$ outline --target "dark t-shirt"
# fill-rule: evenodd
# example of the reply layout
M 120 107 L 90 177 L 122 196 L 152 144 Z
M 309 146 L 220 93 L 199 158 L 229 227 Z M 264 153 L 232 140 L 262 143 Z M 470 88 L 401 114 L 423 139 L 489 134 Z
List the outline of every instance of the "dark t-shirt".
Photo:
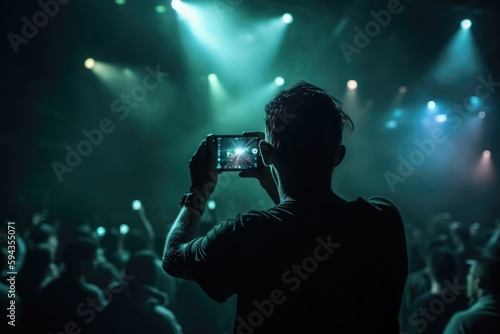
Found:
M 400 213 L 391 203 L 382 198 L 359 198 L 350 202 L 340 202 L 332 197 L 305 201 L 286 201 L 266 211 L 252 211 L 217 225 L 205 236 L 189 242 L 185 255 L 192 275 L 210 297 L 220 302 L 237 293 L 237 314 L 234 329 L 234 333 L 272 333 L 293 332 L 328 333 L 335 331 L 339 333 L 359 333 L 365 331 L 373 332 L 398 333 L 397 317 L 407 272 L 407 256 L 404 229 Z
M 467 299 L 463 290 L 461 291 L 458 290 L 454 291 L 446 288 L 445 292 L 437 295 L 426 292 L 415 299 L 410 317 L 409 334 L 442 334 L 447 324 L 453 315 L 457 312 L 467 308 Z
M 63 275 L 61 278 L 56 279 L 47 285 L 40 293 L 35 303 L 36 312 L 34 312 L 34 318 L 29 320 L 29 333 L 35 334 L 36 333 L 45 334 L 50 332 L 55 333 L 66 333 L 73 332 L 81 334 L 93 332 L 94 320 L 97 314 L 102 311 L 105 299 L 102 291 L 96 286 L 92 284 L 81 282 L 75 282 Z

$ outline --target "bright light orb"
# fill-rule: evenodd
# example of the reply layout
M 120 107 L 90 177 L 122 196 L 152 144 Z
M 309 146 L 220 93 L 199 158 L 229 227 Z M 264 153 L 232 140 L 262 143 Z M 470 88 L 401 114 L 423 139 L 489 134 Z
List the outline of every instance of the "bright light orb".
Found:
M 128 225 L 126 224 L 121 224 L 119 228 L 120 232 L 120 234 L 125 235 L 130 231 L 130 229 Z
M 212 73 L 208 75 L 208 80 L 213 83 L 214 81 L 215 83 L 218 79 L 217 75 L 213 73 Z
M 96 232 L 99 237 L 103 237 L 105 235 L 106 231 L 107 230 L 103 227 L 101 226 L 97 228 L 96 231 Z
M 235 149 L 235 154 L 238 155 L 240 155 L 244 153 L 244 149 L 238 148 Z
M 391 121 L 387 121 L 385 125 L 387 129 L 393 129 L 397 128 L 398 124 L 397 121 L 393 120 L 389 120 Z
M 162 5 L 157 5 L 155 8 L 156 12 L 162 14 L 160 13 L 165 13 L 166 11 L 166 7 Z
M 93 58 L 87 58 L 84 62 L 84 66 L 88 69 L 92 69 L 95 65 L 96 62 L 95 61 Z
M 436 107 L 436 103 L 433 101 L 429 101 L 427 105 L 428 108 L 430 109 L 434 109 Z
M 465 19 L 461 21 L 461 27 L 464 29 L 468 29 L 470 28 L 472 24 L 470 20 L 469 19 Z
M 489 150 L 485 150 L 483 153 L 483 157 L 486 158 L 490 158 L 491 154 L 491 152 Z
M 478 113 L 478 117 L 481 119 L 483 119 L 486 115 L 487 114 L 483 111 L 481 111 Z
M 349 80 L 347 83 L 347 87 L 352 90 L 356 89 L 358 86 L 358 84 L 356 80 Z
M 287 24 L 291 24 L 293 21 L 293 16 L 289 13 L 285 13 L 282 18 L 283 22 Z
M 437 114 L 435 118 L 436 122 L 441 123 L 445 122 L 447 119 L 447 115 L 445 114 L 439 114 L 438 116 Z
M 213 200 L 209 200 L 207 204 L 208 209 L 210 210 L 214 210 L 216 207 L 216 202 Z
M 181 1 L 179 0 L 172 0 L 171 3 L 172 8 L 177 11 L 179 11 L 181 9 L 182 5 Z
M 284 78 L 282 77 L 279 77 L 275 78 L 275 84 L 278 86 L 283 86 L 285 82 Z
M 137 211 L 141 209 L 142 208 L 142 204 L 140 200 L 134 200 L 132 203 L 132 208 Z

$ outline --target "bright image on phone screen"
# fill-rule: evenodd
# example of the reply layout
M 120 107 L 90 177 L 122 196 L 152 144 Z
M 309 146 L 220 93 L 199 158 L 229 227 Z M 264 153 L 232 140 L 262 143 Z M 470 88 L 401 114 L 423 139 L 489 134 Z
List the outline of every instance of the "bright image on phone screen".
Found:
M 217 138 L 217 169 L 222 170 L 238 170 L 255 169 L 259 168 L 259 158 L 260 160 L 258 145 L 259 141 L 258 137 L 244 136 L 239 137 L 233 136 L 222 136 Z

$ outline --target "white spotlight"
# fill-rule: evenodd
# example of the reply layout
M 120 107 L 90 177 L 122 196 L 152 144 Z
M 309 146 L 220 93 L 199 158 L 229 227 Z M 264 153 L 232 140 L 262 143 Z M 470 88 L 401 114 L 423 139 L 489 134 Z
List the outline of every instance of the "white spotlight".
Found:
M 492 153 L 488 150 L 484 150 L 486 151 L 483 151 L 483 157 L 486 158 L 490 158 L 491 154 Z
M 216 202 L 213 200 L 209 200 L 207 204 L 208 209 L 210 210 L 214 210 L 216 207 Z
M 430 109 L 434 109 L 436 105 L 434 101 L 429 101 L 427 105 L 428 108 Z
M 182 4 L 180 0 L 172 0 L 171 3 L 172 8 L 177 11 L 179 11 L 181 8 Z
M 436 122 L 441 123 L 445 122 L 447 119 L 447 115 L 445 114 L 437 114 L 435 118 Z
M 472 24 L 470 20 L 469 19 L 465 19 L 461 21 L 461 26 L 463 29 L 467 29 L 471 27 Z
M 130 229 L 128 225 L 126 224 L 121 224 L 119 228 L 120 234 L 125 235 L 130 231 Z
M 99 237 L 103 237 L 106 233 L 106 229 L 103 227 L 101 226 L 97 228 L 96 231 L 96 232 Z
M 212 73 L 208 75 L 208 80 L 213 83 L 214 81 L 215 83 L 218 79 L 217 75 L 213 73 Z
M 136 211 L 140 210 L 142 208 L 142 204 L 140 200 L 134 200 L 132 203 L 132 209 Z
M 87 58 L 84 63 L 84 66 L 88 69 L 92 69 L 95 65 L 96 62 L 95 61 L 93 58 Z
M 353 80 L 349 80 L 347 83 L 347 87 L 352 90 L 356 89 L 358 86 L 358 85 L 357 81 Z
M 293 21 L 293 16 L 289 13 L 285 13 L 287 14 L 284 14 L 282 18 L 284 23 L 289 24 L 291 24 Z
M 487 114 L 483 111 L 481 111 L 478 113 L 478 117 L 481 119 L 483 119 L 486 115 Z
M 285 82 L 284 78 L 282 77 L 276 77 L 275 80 L 275 84 L 278 86 L 283 86 Z

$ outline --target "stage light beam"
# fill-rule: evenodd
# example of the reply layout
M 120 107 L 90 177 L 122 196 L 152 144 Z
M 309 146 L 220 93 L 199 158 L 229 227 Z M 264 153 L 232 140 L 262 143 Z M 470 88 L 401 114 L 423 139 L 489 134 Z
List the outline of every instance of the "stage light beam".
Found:
M 106 233 L 106 229 L 103 227 L 101 226 L 97 228 L 96 231 L 96 232 L 99 237 L 103 237 Z
M 156 12 L 160 14 L 163 13 L 167 12 L 166 11 L 166 7 L 162 5 L 157 5 L 155 8 Z
M 274 83 L 278 86 L 283 86 L 285 83 L 285 81 L 283 77 L 276 77 L 274 82 L 276 82 Z
M 132 203 L 132 209 L 136 211 L 140 210 L 142 208 L 142 204 L 140 200 L 134 200 Z
M 126 224 L 121 224 L 119 228 L 120 234 L 125 235 L 130 231 L 130 229 L 128 225 Z
M 347 83 L 347 87 L 352 90 L 356 89 L 358 86 L 358 84 L 356 80 L 349 80 Z
M 95 65 L 96 63 L 94 59 L 92 58 L 87 58 L 84 62 L 84 66 L 88 69 L 92 69 Z
M 294 20 L 292 15 L 289 13 L 285 13 L 282 18 L 283 22 L 287 24 L 291 24 L 293 21 Z
M 445 114 L 437 114 L 435 118 L 436 122 L 441 123 L 446 122 L 447 118 L 447 115 Z
M 478 113 L 478 117 L 481 119 L 483 119 L 486 115 L 487 114 L 483 111 L 481 111 Z
M 427 105 L 428 108 L 430 109 L 434 109 L 436 107 L 436 103 L 433 101 L 429 101 Z
M 465 19 L 461 21 L 461 27 L 464 29 L 468 29 L 470 28 L 472 24 L 470 20 L 469 19 Z
M 398 124 L 397 121 L 393 120 L 391 120 L 386 122 L 385 127 L 388 129 L 393 129 L 397 128 Z
M 210 83 L 214 83 L 218 81 L 218 76 L 216 74 L 212 73 L 208 75 L 208 79 Z
M 491 152 L 488 150 L 483 151 L 483 155 L 482 153 L 483 158 L 487 159 L 491 157 Z

